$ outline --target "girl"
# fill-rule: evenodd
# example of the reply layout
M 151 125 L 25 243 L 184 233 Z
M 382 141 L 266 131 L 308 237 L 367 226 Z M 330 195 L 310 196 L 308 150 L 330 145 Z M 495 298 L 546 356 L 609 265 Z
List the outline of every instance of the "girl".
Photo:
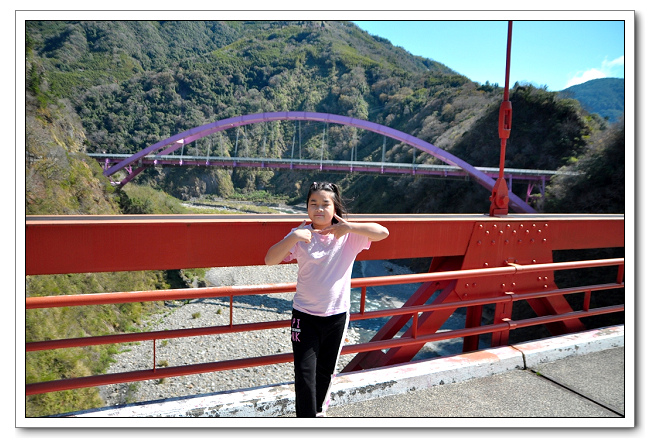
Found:
M 389 234 L 388 230 L 379 224 L 350 222 L 342 218 L 346 212 L 338 186 L 331 183 L 315 182 L 310 186 L 307 198 L 309 224 L 305 221 L 268 250 L 265 261 L 268 266 L 296 259 L 299 267 L 296 291 L 293 301 L 291 335 L 294 357 L 296 408 L 297 417 L 324 416 L 327 405 L 326 401 L 349 319 L 351 274 L 354 260 L 359 252 L 370 247 L 371 242 L 385 239 Z

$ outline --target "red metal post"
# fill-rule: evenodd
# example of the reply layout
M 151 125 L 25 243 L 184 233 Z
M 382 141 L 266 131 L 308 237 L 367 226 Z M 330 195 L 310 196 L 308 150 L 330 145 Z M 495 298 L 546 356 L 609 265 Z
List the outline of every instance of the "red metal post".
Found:
M 588 311 L 590 306 L 591 294 L 591 290 L 587 291 L 586 290 L 583 302 L 583 311 Z
M 501 145 L 499 171 L 499 176 L 493 188 L 491 196 L 490 216 L 500 216 L 508 214 L 508 206 L 509 200 L 508 193 L 508 187 L 504 177 L 506 142 L 509 137 L 512 123 L 512 105 L 509 99 L 509 77 L 512 28 L 512 21 L 508 21 L 508 28 L 506 64 L 506 70 L 504 92 L 504 97 L 500 107 L 498 128 L 501 141 Z

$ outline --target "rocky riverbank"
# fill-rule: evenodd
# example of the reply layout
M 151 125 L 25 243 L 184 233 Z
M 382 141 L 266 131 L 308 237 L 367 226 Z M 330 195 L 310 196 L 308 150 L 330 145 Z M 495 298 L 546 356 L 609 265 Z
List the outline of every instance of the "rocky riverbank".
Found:
M 104 386 L 100 387 L 100 395 L 108 406 L 209 393 L 284 383 L 293 381 L 293 363 L 282 364 L 210 373 Z M 292 352 L 288 327 L 247 333 L 240 333 L 160 340 L 156 342 L 156 364 L 159 368 Z M 187 303 L 177 302 L 168 304 L 164 312 L 152 317 L 145 325 L 147 331 L 151 331 L 225 325 L 229 324 L 229 297 L 191 300 Z M 297 266 L 292 264 L 275 266 L 254 266 L 231 268 L 214 268 L 207 273 L 206 280 L 210 286 L 278 283 L 295 281 L 297 274 Z M 233 309 L 233 322 L 240 323 L 282 320 L 290 318 L 292 293 L 263 296 L 243 296 L 234 298 Z M 153 343 L 143 342 L 124 346 L 107 373 L 151 369 L 153 364 Z M 347 343 L 356 343 L 359 335 L 351 328 L 347 336 Z M 349 355 L 339 360 L 339 370 L 350 361 L 353 355 Z

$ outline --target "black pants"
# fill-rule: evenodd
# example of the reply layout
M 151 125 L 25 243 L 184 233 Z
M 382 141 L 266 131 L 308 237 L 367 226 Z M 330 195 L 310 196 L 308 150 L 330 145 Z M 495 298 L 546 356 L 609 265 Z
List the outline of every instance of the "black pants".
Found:
M 330 386 L 342 344 L 348 320 L 348 313 L 343 313 L 326 317 L 314 316 L 293 309 L 291 332 L 294 360 L 296 405 L 295 403 L 297 417 L 314 417 L 318 412 L 322 412 L 325 402 L 328 397 Z

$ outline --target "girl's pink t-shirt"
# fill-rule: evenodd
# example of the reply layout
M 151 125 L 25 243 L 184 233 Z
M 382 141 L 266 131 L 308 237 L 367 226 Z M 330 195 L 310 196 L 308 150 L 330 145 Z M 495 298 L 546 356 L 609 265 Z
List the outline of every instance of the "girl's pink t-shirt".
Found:
M 314 232 L 310 243 L 300 242 L 296 243 L 283 261 L 287 262 L 296 259 L 299 267 L 296 292 L 293 302 L 293 307 L 299 311 L 318 316 L 328 316 L 349 311 L 350 305 L 350 286 L 353 264 L 358 253 L 370 247 L 371 242 L 367 237 L 353 233 L 348 233 L 337 240 L 333 235 L 321 235 Z

